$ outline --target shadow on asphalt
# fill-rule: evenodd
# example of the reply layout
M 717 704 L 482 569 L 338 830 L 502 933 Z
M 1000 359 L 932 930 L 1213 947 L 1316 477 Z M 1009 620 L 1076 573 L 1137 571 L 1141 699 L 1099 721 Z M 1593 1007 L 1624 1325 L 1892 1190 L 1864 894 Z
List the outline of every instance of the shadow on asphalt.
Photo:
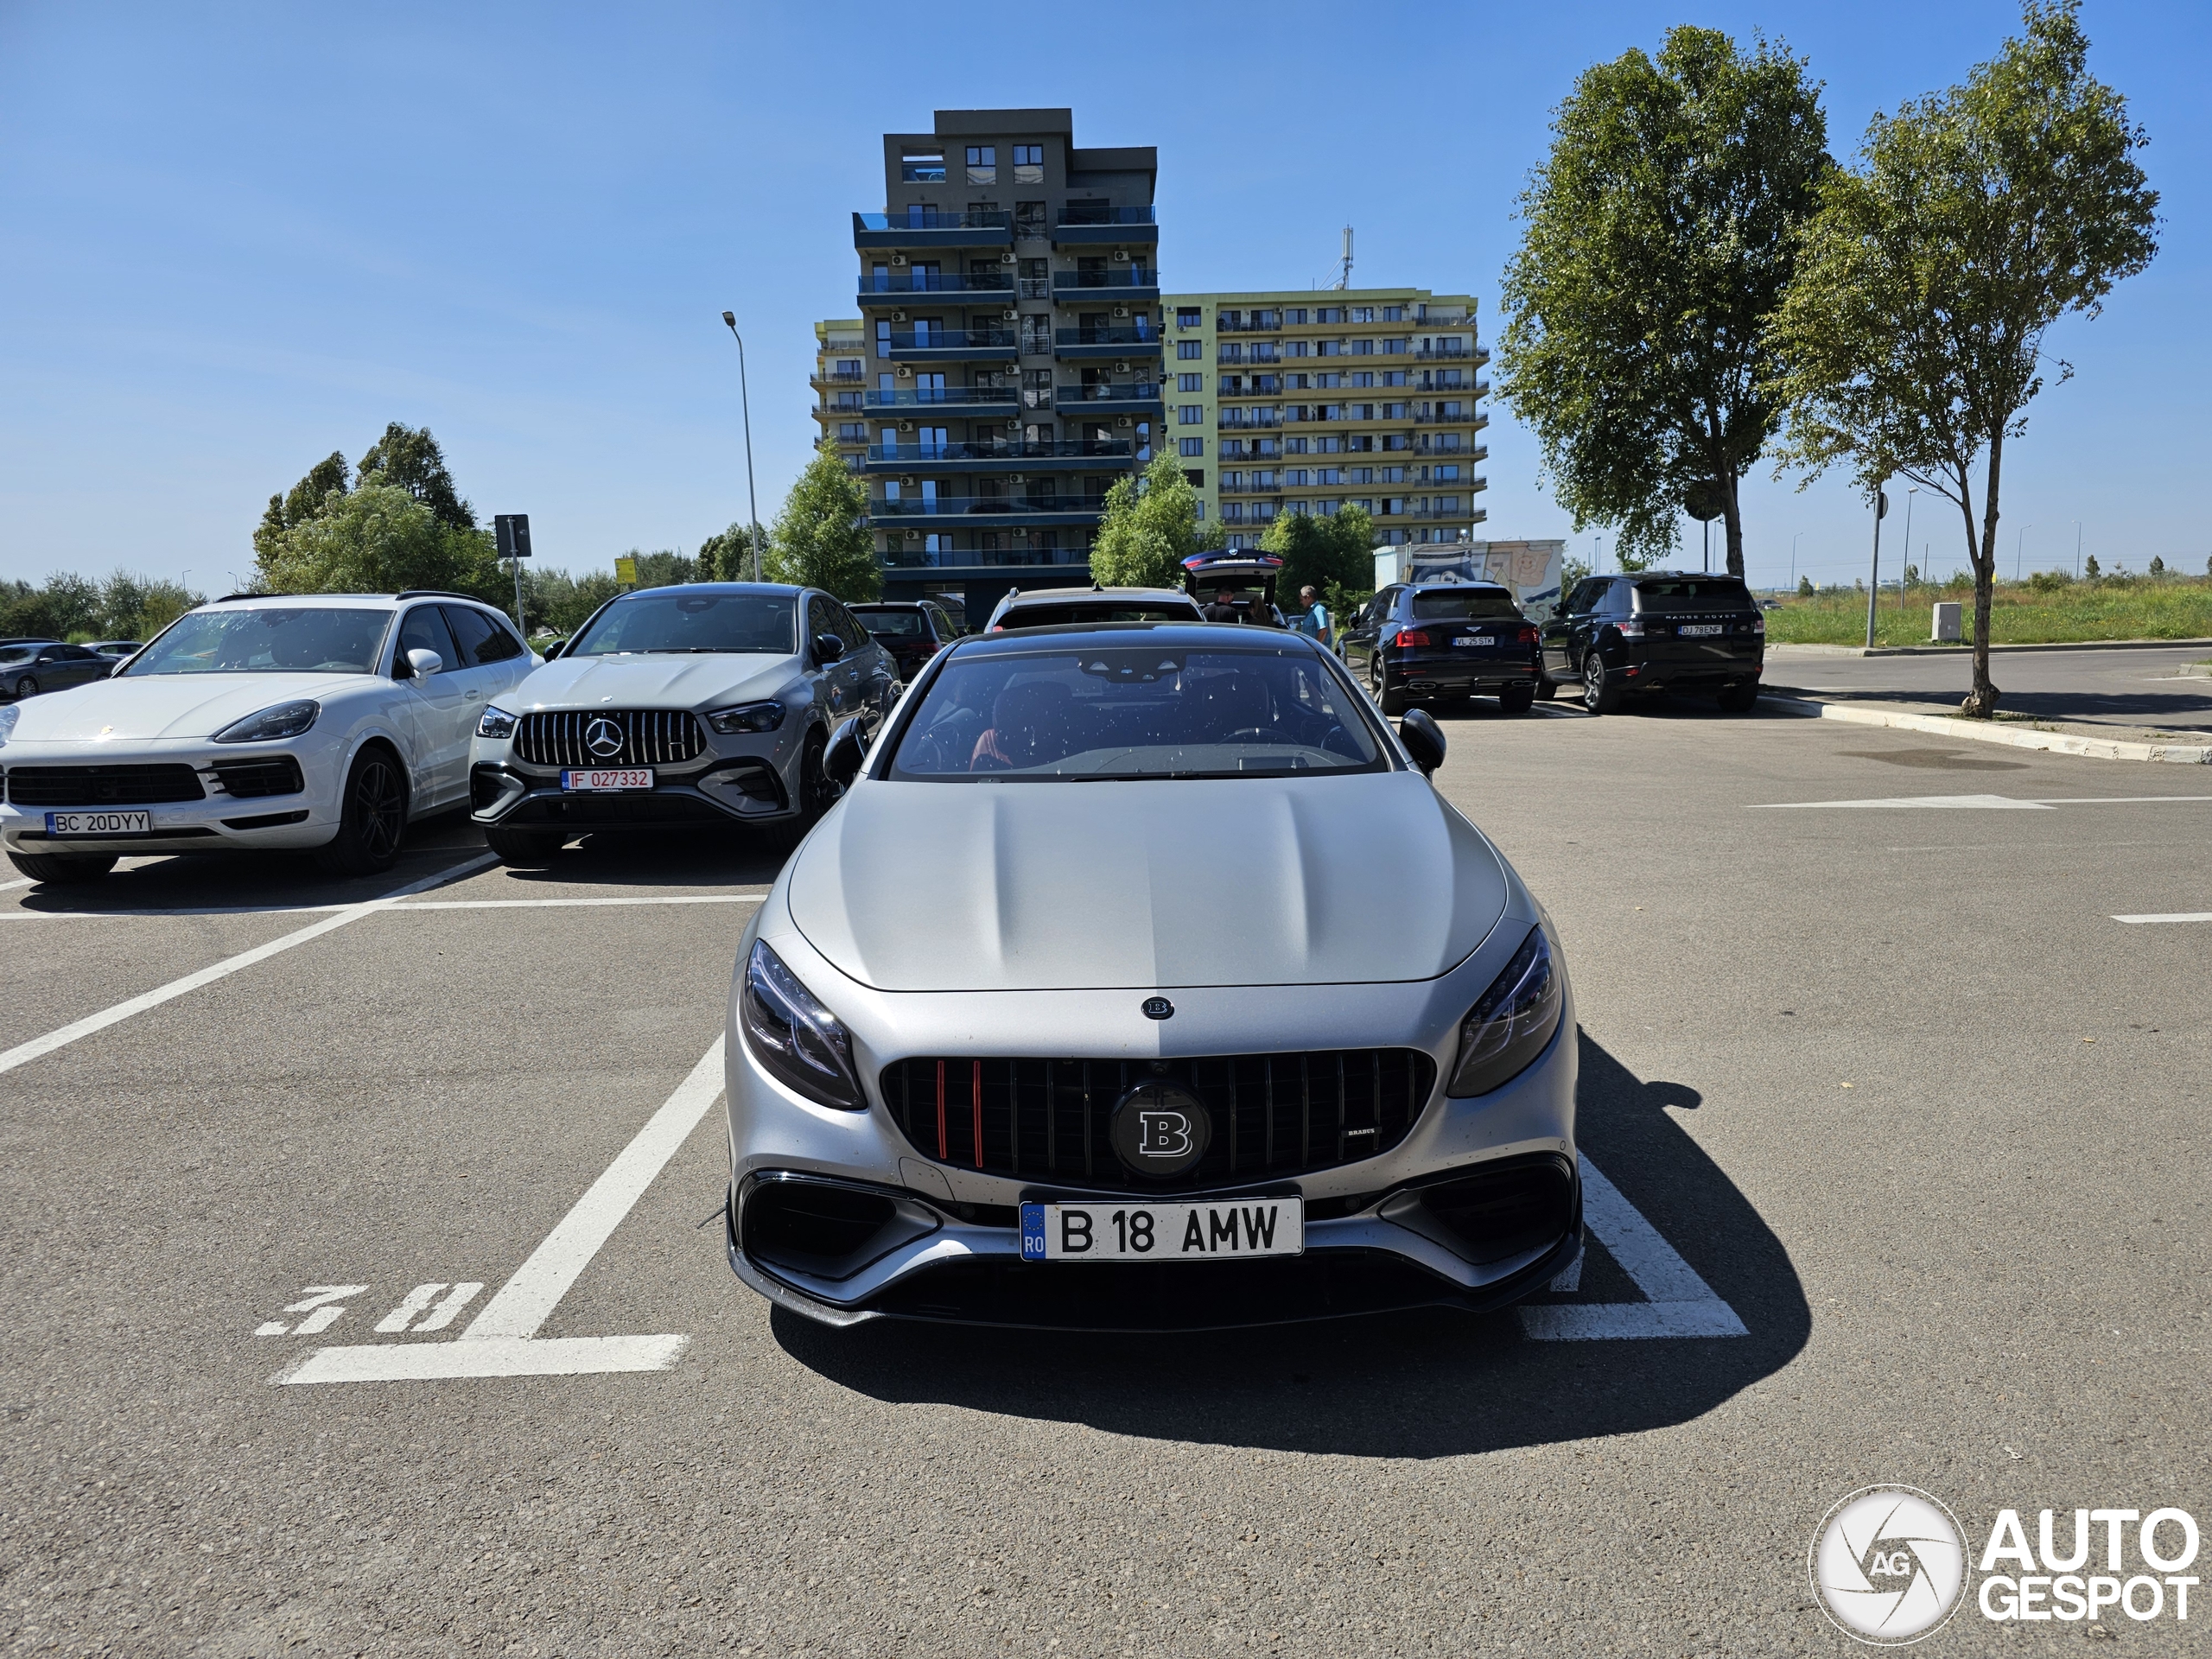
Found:
M 937 1403 L 1160 1440 L 1366 1456 L 1430 1459 L 1648 1430 L 1695 1418 L 1785 1365 L 1806 1344 L 1810 1313 L 1788 1254 L 1745 1198 L 1666 1110 L 1695 1110 L 1702 1096 L 1687 1084 L 1637 1079 L 1585 1034 L 1581 1039 L 1580 1144 L 1590 1158 L 1745 1322 L 1749 1337 L 1556 1343 L 1526 1340 L 1515 1314 L 1405 1313 L 1286 1327 L 1176 1337 L 1081 1336 L 875 1322 L 840 1332 L 778 1310 L 771 1321 L 777 1341 L 797 1360 L 834 1382 L 887 1403 Z

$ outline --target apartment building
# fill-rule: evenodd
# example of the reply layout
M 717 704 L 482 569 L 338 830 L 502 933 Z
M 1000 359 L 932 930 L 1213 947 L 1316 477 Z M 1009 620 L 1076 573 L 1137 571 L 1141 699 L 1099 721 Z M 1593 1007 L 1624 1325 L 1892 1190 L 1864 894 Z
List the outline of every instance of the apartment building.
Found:
M 1488 419 L 1478 405 L 1489 388 L 1477 372 L 1489 359 L 1477 340 L 1475 298 L 1414 289 L 1365 289 L 1166 296 L 1166 441 L 1173 443 L 1210 519 L 1222 523 L 1232 547 L 1256 545 L 1275 516 L 1296 511 L 1323 515 L 1350 501 L 1374 516 L 1377 543 L 1457 541 L 1487 517 L 1475 501 L 1487 482 L 1475 469 L 1488 454 L 1478 437 Z
M 867 385 L 865 325 L 860 318 L 819 321 L 813 326 L 817 341 L 815 369 L 809 383 L 818 395 L 813 411 L 824 439 L 836 442 L 850 471 L 863 472 L 869 433 L 862 395 Z
M 1163 417 L 1154 148 L 1077 149 L 1069 109 L 936 111 L 931 132 L 884 134 L 885 210 L 853 214 L 863 365 L 859 385 L 832 380 L 817 416 L 861 457 L 887 597 L 957 590 L 978 617 L 1009 587 L 1087 583 L 1089 548 L 1109 486 L 1150 460 Z M 863 437 L 848 439 L 843 397 L 858 392 Z M 849 354 L 824 350 L 820 359 L 840 375 Z M 824 346 L 848 325 L 818 327 Z

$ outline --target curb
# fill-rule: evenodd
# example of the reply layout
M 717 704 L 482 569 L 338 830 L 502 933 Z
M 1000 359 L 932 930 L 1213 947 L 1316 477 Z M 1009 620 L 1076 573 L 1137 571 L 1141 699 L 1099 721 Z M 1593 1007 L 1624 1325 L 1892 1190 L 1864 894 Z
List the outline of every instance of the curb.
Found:
M 2212 745 L 2171 745 L 2088 738 L 2033 728 L 2024 729 L 1946 715 L 1923 715 L 1863 704 L 1829 703 L 1805 698 L 1786 697 L 1770 693 L 1761 696 L 1759 707 L 1790 716 L 1833 720 L 1850 723 L 1922 732 L 1958 739 L 2098 759 L 2193 765 L 2212 765 Z
M 2212 647 L 2212 639 L 2133 639 L 1990 645 L 1992 655 L 2001 653 L 2149 649 L 2190 649 Z M 1972 645 L 1934 645 L 1868 648 L 1861 646 L 1777 642 L 1766 647 L 1770 654 L 1777 650 L 1866 658 L 1911 656 L 1972 657 Z

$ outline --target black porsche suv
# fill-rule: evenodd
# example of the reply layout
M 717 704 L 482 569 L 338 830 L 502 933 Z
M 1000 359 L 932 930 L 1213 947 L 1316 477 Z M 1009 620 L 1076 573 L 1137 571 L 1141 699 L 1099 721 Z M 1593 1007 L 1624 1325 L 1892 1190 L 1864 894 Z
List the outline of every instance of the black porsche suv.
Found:
M 1740 578 L 1702 573 L 1645 572 L 1632 575 L 1590 577 L 1577 585 L 1541 629 L 1542 680 L 1538 695 L 1549 700 L 1561 685 L 1580 685 L 1586 707 L 1595 715 L 1616 712 L 1630 695 L 1668 690 L 1716 695 L 1724 711 L 1747 712 L 1756 704 L 1764 661 L 1765 617 Z

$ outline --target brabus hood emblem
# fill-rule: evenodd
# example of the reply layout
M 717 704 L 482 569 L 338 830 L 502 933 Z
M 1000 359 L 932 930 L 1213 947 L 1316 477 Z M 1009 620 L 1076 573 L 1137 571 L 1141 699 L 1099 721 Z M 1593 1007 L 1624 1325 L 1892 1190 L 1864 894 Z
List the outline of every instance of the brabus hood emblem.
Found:
M 1174 1005 L 1167 999 L 1160 995 L 1147 999 L 1141 1005 L 1141 1011 L 1147 1018 L 1155 1020 L 1164 1020 L 1172 1017 L 1175 1012 Z

